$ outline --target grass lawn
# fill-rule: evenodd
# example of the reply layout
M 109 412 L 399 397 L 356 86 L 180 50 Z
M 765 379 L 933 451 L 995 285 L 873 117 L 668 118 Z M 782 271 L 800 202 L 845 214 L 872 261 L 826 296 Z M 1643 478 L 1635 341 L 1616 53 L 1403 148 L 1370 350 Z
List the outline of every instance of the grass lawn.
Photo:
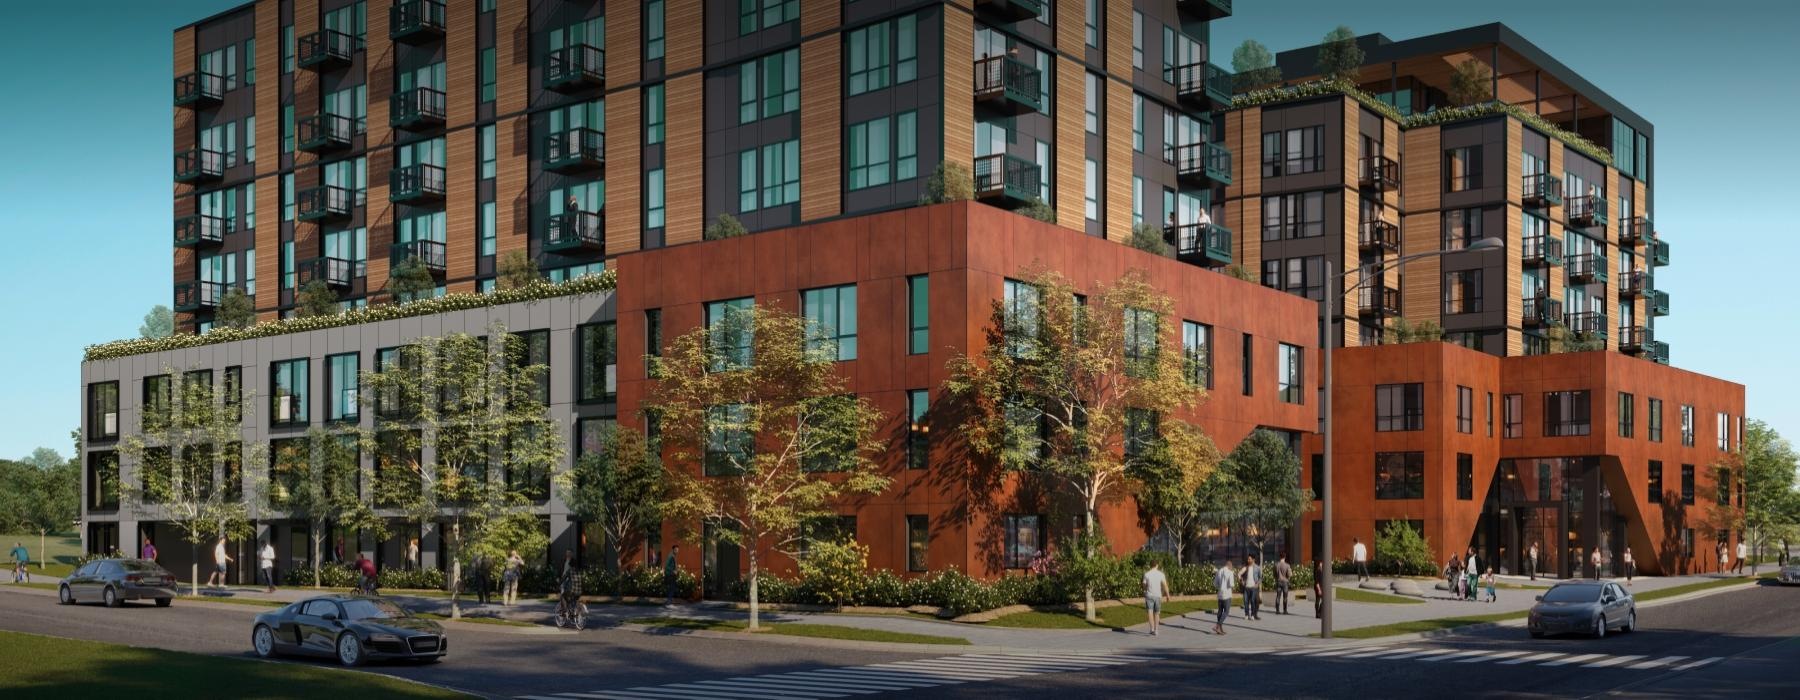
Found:
M 1633 597 L 1638 601 L 1648 601 L 1671 597 L 1713 588 L 1753 583 L 1756 579 L 1750 578 L 1728 578 L 1687 584 L 1639 593 L 1635 593 Z
M 794 623 L 764 624 L 767 633 L 793 636 L 862 641 L 952 645 L 970 645 L 969 641 L 965 638 L 884 631 L 834 625 Z M 628 620 L 634 624 L 690 630 L 740 632 L 747 630 L 747 622 L 734 620 L 707 620 L 665 617 L 650 617 Z
M 140 697 L 199 696 L 227 688 L 231 696 L 279 699 L 369 697 L 432 699 L 470 697 L 465 695 L 382 676 L 307 665 L 256 662 L 246 659 L 209 656 L 0 631 L 0 646 L 9 652 L 0 656 L 0 690 L 52 697 Z
M 526 627 L 533 627 L 537 626 L 532 623 L 488 616 L 476 616 L 465 613 L 460 619 L 454 620 L 447 615 L 432 613 L 414 612 L 415 616 L 425 619 L 441 621 L 451 621 L 505 626 Z
M 1364 639 L 1432 631 L 1484 623 L 1524 618 L 1527 611 L 1513 611 L 1515 612 L 1463 616 L 1402 622 L 1343 630 L 1334 630 L 1334 637 L 1349 639 Z
M 1146 609 L 1140 605 L 1123 605 L 1096 609 L 1096 622 L 1088 622 L 1081 611 L 1075 609 L 1050 611 L 1036 610 L 1006 615 L 984 624 L 991 626 L 1036 629 L 1121 629 L 1147 623 L 1148 617 Z M 1196 601 L 1164 601 L 1161 617 L 1166 618 L 1196 612 L 1217 610 L 1216 599 L 1208 599 Z
M 40 538 L 38 533 L 0 533 L 0 555 L 10 551 L 16 542 L 26 546 L 32 559 L 31 572 L 34 576 L 53 576 L 59 578 L 65 577 L 72 571 L 74 562 L 82 555 L 80 538 L 76 535 L 51 535 L 43 540 L 44 547 L 40 548 Z M 7 564 L 6 571 L 10 574 L 11 555 L 5 555 Z
M 1335 593 L 1335 600 L 1364 603 L 1387 604 L 1424 604 L 1424 600 L 1407 597 L 1369 591 L 1360 589 L 1338 587 Z
M 289 601 L 280 601 L 229 596 L 203 596 L 179 595 L 177 601 L 188 602 L 222 603 L 227 604 L 271 608 L 281 607 L 287 605 Z

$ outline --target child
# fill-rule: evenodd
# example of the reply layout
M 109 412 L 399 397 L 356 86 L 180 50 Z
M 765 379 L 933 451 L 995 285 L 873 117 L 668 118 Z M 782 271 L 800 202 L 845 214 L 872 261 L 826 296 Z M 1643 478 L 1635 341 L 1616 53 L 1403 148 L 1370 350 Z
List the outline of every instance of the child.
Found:
M 1486 569 L 1485 580 L 1487 602 L 1491 603 L 1497 601 L 1496 586 L 1496 582 L 1494 570 L 1491 566 Z

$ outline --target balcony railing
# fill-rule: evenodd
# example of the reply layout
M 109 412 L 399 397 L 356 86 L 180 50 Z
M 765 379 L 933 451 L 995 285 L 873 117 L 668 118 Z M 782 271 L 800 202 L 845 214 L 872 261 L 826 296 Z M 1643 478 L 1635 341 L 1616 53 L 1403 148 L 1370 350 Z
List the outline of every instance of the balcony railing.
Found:
M 1231 164 L 1232 153 L 1222 145 L 1208 142 L 1181 145 L 1177 147 L 1175 152 L 1178 177 L 1191 184 L 1207 186 L 1213 183 L 1228 185 L 1232 183 Z
M 543 248 L 545 252 L 565 253 L 583 250 L 601 252 L 605 251 L 604 224 L 603 217 L 597 212 L 569 211 L 561 214 L 550 216 L 547 222 L 546 236 Z
M 428 43 L 443 38 L 446 28 L 446 4 L 438 0 L 402 0 L 390 8 L 390 39 L 411 44 Z
M 544 71 L 545 88 L 553 91 L 568 92 L 603 86 L 605 82 L 604 65 L 604 50 L 584 43 L 578 43 L 560 49 L 552 50 L 548 55 Z
M 976 103 L 999 114 L 1016 115 L 1042 110 L 1043 106 L 1040 85 L 1040 73 L 1037 68 L 1009 56 L 993 56 L 975 60 L 974 65 L 974 98 Z
M 1644 295 L 1649 291 L 1650 279 L 1648 273 L 1641 271 L 1633 271 L 1622 273 L 1618 291 L 1620 299 L 1633 298 Z
M 1565 208 L 1569 225 L 1582 228 L 1593 227 L 1604 227 L 1608 221 L 1608 210 L 1606 200 L 1597 196 L 1583 195 L 1574 197 L 1568 197 Z
M 416 87 L 391 94 L 390 104 L 390 125 L 396 128 L 411 130 L 428 129 L 443 126 L 446 118 L 446 96 L 443 91 L 428 87 Z
M 1665 291 L 1651 289 L 1646 296 L 1646 305 L 1650 313 L 1654 316 L 1660 317 L 1669 315 L 1669 294 Z
M 1212 63 L 1197 62 L 1175 67 L 1174 72 L 1178 99 L 1205 111 L 1222 111 L 1231 107 L 1233 98 L 1232 74 Z
M 297 148 L 302 151 L 316 153 L 351 147 L 355 131 L 355 121 L 349 117 L 331 114 L 315 114 L 302 117 L 296 121 Z
M 221 244 L 228 224 L 224 218 L 206 214 L 194 214 L 177 218 L 174 225 L 174 243 L 175 247 L 196 248 Z
M 318 257 L 300 261 L 296 266 L 297 286 L 304 286 L 313 281 L 322 281 L 333 288 L 349 288 L 354 274 L 354 265 L 352 261 L 333 257 Z
M 1540 267 L 1552 267 L 1564 264 L 1563 241 L 1555 237 L 1538 235 L 1540 236 L 1527 236 L 1522 239 L 1521 252 L 1522 263 L 1529 266 Z
M 214 150 L 197 148 L 176 153 L 174 161 L 174 178 L 177 183 L 194 183 L 219 179 L 223 176 L 224 164 L 224 153 Z
M 223 285 L 217 282 L 195 280 L 176 283 L 173 288 L 174 296 L 174 310 L 180 312 L 190 312 L 217 307 L 223 296 Z
M 1544 296 L 1535 296 L 1522 299 L 1522 324 L 1526 326 L 1541 327 L 1547 326 L 1564 318 L 1562 301 Z
M 1004 22 L 1013 22 L 1037 18 L 1042 15 L 1046 2 L 1042 0 L 976 0 L 976 9 L 988 17 Z
M 1400 313 L 1401 299 L 1400 290 L 1384 286 L 1365 286 L 1358 290 L 1358 316 L 1366 317 L 1396 316 Z
M 991 155 L 974 158 L 972 174 L 975 199 L 1003 206 L 1019 205 L 1038 198 L 1040 194 L 1040 169 L 1038 165 L 1011 155 Z
M 1647 358 L 1657 363 L 1665 365 L 1669 365 L 1669 346 L 1667 342 L 1653 340 L 1648 343 L 1649 348 L 1646 354 Z
M 1398 225 L 1379 219 L 1359 221 L 1359 250 L 1364 253 L 1384 254 L 1398 250 L 1400 241 Z
M 446 172 L 443 167 L 431 164 L 417 163 L 394 168 L 390 172 L 390 201 L 397 203 L 415 203 L 433 201 L 442 201 L 446 192 Z
M 1524 204 L 1539 208 L 1562 205 L 1564 202 L 1563 185 L 1559 177 L 1546 173 L 1522 175 L 1522 185 L 1521 196 Z
M 1210 21 L 1232 16 L 1232 0 L 1178 0 L 1178 12 L 1190 14 L 1199 20 Z
M 415 260 L 434 276 L 444 275 L 447 263 L 445 243 L 431 240 L 415 240 L 404 242 L 397 242 L 390 247 L 390 269 Z
M 547 137 L 544 167 L 548 170 L 564 173 L 592 170 L 604 166 L 604 133 L 590 128 L 578 127 L 552 133 Z
M 1606 337 L 1609 330 L 1608 321 L 1606 314 L 1594 311 L 1565 313 L 1564 323 L 1569 331 L 1578 334 L 1587 334 L 1602 338 Z
M 1570 284 L 1600 283 L 1605 283 L 1609 280 L 1608 261 L 1604 256 L 1594 253 L 1584 253 L 1571 256 L 1567 259 L 1566 267 Z
M 1232 247 L 1232 230 L 1214 222 L 1209 224 L 1189 223 L 1165 226 L 1165 238 L 1175 247 L 1177 259 L 1192 264 L 1208 266 L 1221 266 L 1231 264 L 1233 260 Z
M 1618 242 L 1621 247 L 1635 249 L 1638 245 L 1649 241 L 1654 238 L 1654 230 L 1652 221 L 1647 217 L 1638 216 L 1623 221 L 1620 227 Z
M 225 82 L 222 76 L 205 72 L 194 72 L 174 78 L 174 105 L 197 107 L 215 104 L 221 101 L 225 88 Z
M 1398 186 L 1399 171 L 1397 162 L 1384 156 L 1370 156 L 1359 159 L 1359 186 L 1364 189 L 1379 191 L 1386 191 Z
M 1670 265 L 1670 250 L 1668 242 L 1658 239 L 1653 239 L 1650 245 L 1651 259 L 1653 265 L 1659 267 Z
M 324 185 L 299 191 L 297 218 L 307 221 L 336 220 L 348 218 L 351 214 L 353 203 L 352 193 L 348 188 L 332 185 Z
M 1619 336 L 1619 351 L 1627 353 L 1640 354 L 1650 350 L 1650 343 L 1654 340 L 1652 329 L 1642 326 L 1622 326 L 1618 328 Z
M 329 70 L 347 66 L 352 62 L 354 54 L 360 47 L 356 37 L 340 31 L 329 29 L 325 29 L 299 37 L 298 41 L 297 64 L 299 68 L 317 71 Z

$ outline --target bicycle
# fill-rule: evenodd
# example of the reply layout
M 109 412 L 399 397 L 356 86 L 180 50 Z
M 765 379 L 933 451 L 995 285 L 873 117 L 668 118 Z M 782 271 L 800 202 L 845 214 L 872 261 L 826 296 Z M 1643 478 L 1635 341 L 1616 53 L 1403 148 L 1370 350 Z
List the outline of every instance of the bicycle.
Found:
M 376 579 L 364 576 L 360 578 L 359 582 L 355 589 L 355 593 L 362 596 L 375 597 L 379 595 Z
M 556 611 L 555 622 L 558 627 L 572 629 L 578 631 L 584 629 L 588 612 L 587 607 L 580 599 L 581 591 L 579 583 L 573 581 L 564 587 Z

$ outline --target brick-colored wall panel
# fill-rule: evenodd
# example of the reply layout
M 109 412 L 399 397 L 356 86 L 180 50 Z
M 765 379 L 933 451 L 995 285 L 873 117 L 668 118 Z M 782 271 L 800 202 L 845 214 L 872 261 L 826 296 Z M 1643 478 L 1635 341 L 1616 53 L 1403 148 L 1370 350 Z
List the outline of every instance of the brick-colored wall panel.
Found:
M 973 60 L 973 17 L 966 13 L 948 9 L 944 13 L 944 84 L 943 155 L 945 161 L 962 165 L 965 169 L 972 168 L 974 127 Z
M 664 241 L 669 245 L 701 241 L 704 224 L 704 208 L 698 204 L 704 200 L 704 131 L 703 120 L 694 116 L 702 114 L 704 108 L 703 75 L 691 73 L 668 81 L 665 93 L 666 113 L 680 116 L 666 120 L 665 171 L 667 175 L 664 188 L 666 213 Z
M 607 101 L 607 133 L 606 146 L 607 177 L 610 184 L 605 211 L 606 249 L 609 255 L 638 250 L 641 246 L 641 163 L 642 157 L 641 90 L 623 90 L 609 94 Z
M 703 63 L 704 47 L 704 0 L 669 0 L 665 3 L 664 16 L 665 38 L 665 73 L 672 74 L 700 67 Z M 803 5 L 802 20 L 804 26 L 807 15 Z M 803 34 L 811 33 L 803 28 Z
M 1057 90 L 1055 96 L 1055 113 L 1062 116 L 1055 124 L 1055 155 L 1053 186 L 1059 225 L 1079 231 L 1085 228 L 1085 142 L 1086 134 L 1084 120 L 1085 108 L 1086 72 L 1077 62 L 1059 55 L 1055 60 Z
M 623 85 L 638 82 L 641 78 L 641 45 L 642 0 L 605 0 L 606 34 L 607 55 L 605 69 L 609 85 Z M 665 21 L 665 28 L 673 26 Z M 666 9 L 664 19 L 669 19 Z M 613 119 L 608 118 L 609 128 Z
M 839 34 L 831 34 L 806 42 L 801 49 L 802 73 L 808 77 L 806 87 L 802 92 L 801 131 L 805 136 L 801 142 L 801 220 L 808 221 L 832 217 L 841 213 L 842 166 L 841 161 L 841 137 L 842 133 L 840 75 L 841 40 Z

